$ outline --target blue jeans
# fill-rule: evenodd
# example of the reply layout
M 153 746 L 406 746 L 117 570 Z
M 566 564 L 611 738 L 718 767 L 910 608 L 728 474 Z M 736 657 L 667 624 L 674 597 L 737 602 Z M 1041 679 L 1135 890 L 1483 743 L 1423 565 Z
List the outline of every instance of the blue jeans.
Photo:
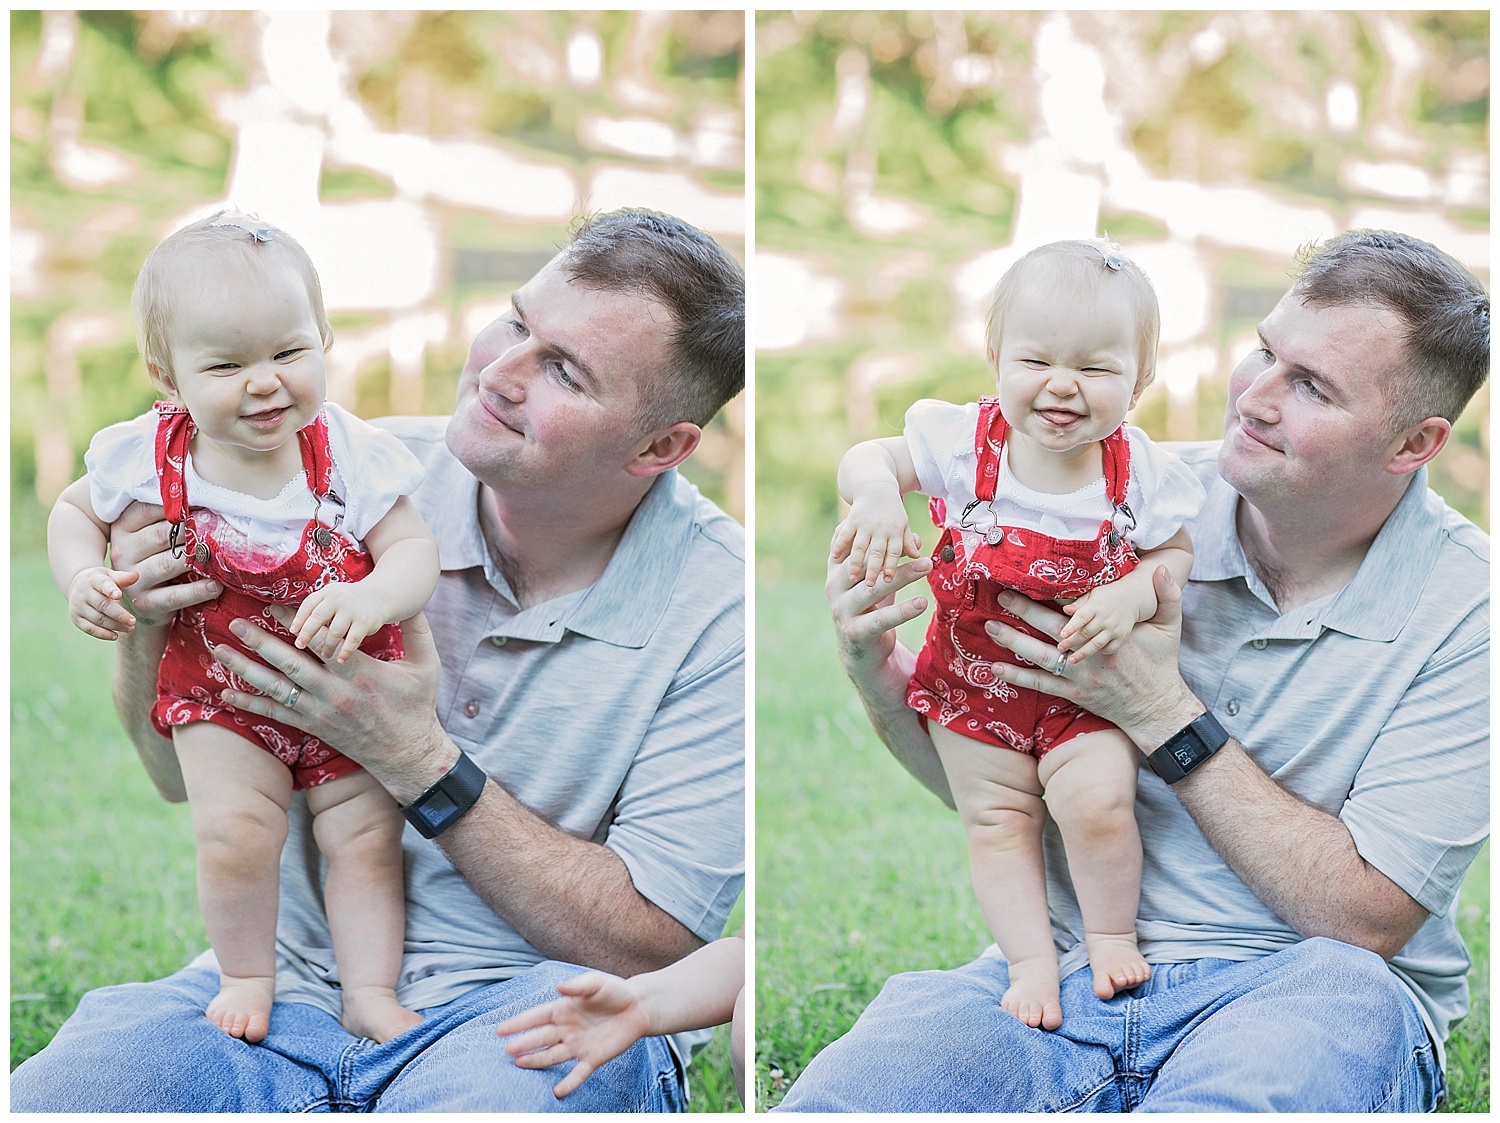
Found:
M 850 1031 L 814 1058 L 777 1109 L 790 1111 L 951 1112 L 1156 1111 L 1160 1112 L 1431 1111 L 1442 1091 L 1442 1073 L 1415 1005 L 1377 955 L 1332 940 L 1313 939 L 1249 963 L 1215 959 L 1155 966 L 1149 982 L 1106 1002 L 1095 997 L 1086 967 L 1062 981 L 1063 1026 L 1054 1033 L 1028 1028 L 998 1005 L 1009 979 L 1003 959 L 980 959 L 954 971 L 929 971 L 893 976 Z
M 203 1012 L 219 988 L 216 972 L 189 968 L 161 981 L 108 987 L 88 993 L 51 1043 L 12 1073 L 12 1111 L 81 1112 L 104 1111 L 210 1112 L 475 1111 L 683 1111 L 682 1089 L 671 1052 L 664 1038 L 645 1038 L 602 1067 L 565 1099 L 557 1100 L 551 1091 L 572 1063 L 540 1071 L 516 1068 L 493 1029 L 504 1018 L 555 996 L 555 983 L 584 969 L 546 961 L 514 979 L 477 988 L 449 1004 L 421 1011 L 426 1021 L 384 1045 L 351 1036 L 334 1017 L 311 1005 L 276 1002 L 269 1035 L 257 1046 L 232 1038 L 208 1021 Z

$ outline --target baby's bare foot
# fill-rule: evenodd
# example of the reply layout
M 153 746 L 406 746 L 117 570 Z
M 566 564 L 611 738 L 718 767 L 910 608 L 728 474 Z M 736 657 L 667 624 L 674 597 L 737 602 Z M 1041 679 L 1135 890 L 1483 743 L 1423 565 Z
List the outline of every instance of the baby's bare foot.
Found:
M 1060 1026 L 1063 1019 L 1060 1003 L 1060 989 L 1055 961 L 1049 964 L 1036 964 L 1023 961 L 1009 964 L 1010 986 L 1001 999 L 1001 1007 L 1030 1027 L 1053 1031 Z
M 421 1023 L 424 1019 L 418 1014 L 402 1006 L 396 999 L 392 988 L 372 987 L 345 988 L 343 993 L 342 1024 L 350 1033 L 381 1043 L 392 1039 Z
M 207 1018 L 230 1035 L 253 1044 L 263 1040 L 269 1030 L 269 1019 L 274 999 L 275 976 L 233 977 L 221 974 L 221 989 L 206 1009 Z
M 1151 976 L 1151 969 L 1139 951 L 1135 932 L 1121 934 L 1085 933 L 1085 941 L 1093 976 L 1094 990 L 1099 998 L 1108 1000 L 1121 991 L 1130 989 L 1146 981 Z

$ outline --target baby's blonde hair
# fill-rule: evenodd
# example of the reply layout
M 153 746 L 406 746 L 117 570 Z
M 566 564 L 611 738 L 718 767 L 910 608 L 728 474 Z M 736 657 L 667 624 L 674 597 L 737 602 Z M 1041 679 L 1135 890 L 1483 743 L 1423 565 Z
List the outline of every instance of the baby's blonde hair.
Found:
M 289 265 L 302 278 L 325 353 L 332 344 L 333 334 L 327 319 L 319 278 L 308 252 L 286 232 L 250 216 L 221 211 L 172 233 L 149 254 L 134 285 L 131 304 L 139 351 L 153 379 L 173 376 L 170 355 L 172 319 L 179 285 L 188 269 L 216 268 L 226 272 L 236 266 L 249 269 L 261 280 L 272 263 Z
M 1052 283 L 1058 292 L 1097 295 L 1104 285 L 1123 285 L 1135 309 L 1140 345 L 1137 393 L 1152 381 L 1160 328 L 1159 306 L 1153 287 L 1143 271 L 1114 244 L 1106 239 L 1056 241 L 1028 251 L 1007 270 L 995 287 L 986 322 L 986 348 L 992 363 L 999 352 L 1006 313 L 1020 284 Z

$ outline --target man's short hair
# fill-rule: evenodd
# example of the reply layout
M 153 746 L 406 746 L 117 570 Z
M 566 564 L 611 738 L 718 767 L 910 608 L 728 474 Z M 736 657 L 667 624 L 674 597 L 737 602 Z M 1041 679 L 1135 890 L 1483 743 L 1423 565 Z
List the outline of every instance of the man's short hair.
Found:
M 1160 327 L 1159 305 L 1152 283 L 1138 265 L 1116 244 L 1105 238 L 1055 241 L 1032 249 L 1013 263 L 995 286 L 986 321 L 986 345 L 988 353 L 998 357 L 1007 314 L 1017 291 L 1048 284 L 1072 301 L 1081 292 L 1094 299 L 1106 284 L 1122 287 L 1134 310 L 1138 344 L 1137 393 L 1153 380 Z
M 1404 354 L 1392 369 L 1385 391 L 1393 416 L 1393 433 L 1436 415 L 1454 422 L 1489 375 L 1489 297 L 1478 280 L 1452 257 L 1428 243 L 1401 233 L 1381 230 L 1355 230 L 1341 234 L 1321 246 L 1308 247 L 1299 257 L 1301 268 L 1289 293 L 1311 307 L 1365 305 L 1386 309 L 1397 315 L 1405 326 Z
M 706 426 L 721 407 L 745 387 L 745 310 L 744 273 L 736 261 L 708 235 L 680 219 L 646 209 L 628 208 L 579 218 L 573 227 L 571 240 L 561 253 L 560 264 L 570 281 L 588 289 L 635 294 L 663 305 L 673 317 L 668 364 L 642 388 L 642 405 L 636 421 L 645 432 L 683 421 Z
M 332 345 L 333 333 L 327 319 L 318 273 L 305 249 L 285 231 L 247 215 L 221 211 L 172 233 L 147 256 L 133 288 L 131 306 L 139 351 L 149 370 L 172 376 L 170 353 L 173 318 L 179 287 L 210 270 L 225 273 L 232 269 L 248 269 L 256 279 L 262 278 L 272 263 L 288 265 L 303 281 L 325 352 Z

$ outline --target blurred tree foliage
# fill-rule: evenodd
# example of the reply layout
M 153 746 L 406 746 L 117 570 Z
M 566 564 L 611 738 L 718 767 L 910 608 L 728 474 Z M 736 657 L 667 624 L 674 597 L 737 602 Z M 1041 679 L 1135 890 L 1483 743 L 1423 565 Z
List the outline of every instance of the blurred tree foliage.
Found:
M 218 113 L 220 97 L 248 89 L 259 68 L 259 20 L 255 12 L 14 11 L 11 18 L 12 228 L 11 438 L 12 527 L 18 549 L 39 542 L 38 459 L 51 457 L 52 477 L 76 475 L 88 440 L 99 427 L 145 409 L 153 398 L 128 321 L 129 294 L 141 262 L 175 216 L 223 197 L 236 137 Z M 443 137 L 502 140 L 508 149 L 582 175 L 595 160 L 629 163 L 628 157 L 592 150 L 580 137 L 579 122 L 589 112 L 621 117 L 640 113 L 688 132 L 700 113 L 742 111 L 743 12 L 592 13 L 467 11 L 334 12 L 330 41 L 350 71 L 354 89 L 377 127 Z M 512 274 L 442 277 L 440 300 L 455 317 L 469 301 L 500 296 L 524 280 L 567 236 L 563 225 L 504 222 L 492 213 L 433 204 L 431 210 L 455 272 L 469 250 L 487 253 Z M 324 202 L 391 197 L 395 187 L 381 175 L 325 162 L 319 189 Z M 468 340 L 455 340 L 426 352 L 425 407 L 447 411 Z M 602 51 L 596 83 L 568 83 L 565 63 L 572 34 L 592 26 Z M 377 359 L 359 372 L 359 410 L 367 414 L 387 412 L 389 363 Z M 695 477 L 720 498 L 728 472 L 700 456 Z M 721 189 L 743 190 L 743 173 L 718 167 L 700 178 Z M 71 172 L 67 154 L 116 171 L 95 180 Z M 367 314 L 335 316 L 335 335 L 367 325 Z M 71 53 L 61 48 L 54 20 L 70 31 Z
M 855 440 L 898 432 L 906 405 L 922 396 L 966 400 L 993 388 L 978 348 L 954 337 L 953 271 L 977 253 L 1009 243 L 1018 191 L 1003 151 L 1029 142 L 1041 110 L 1033 69 L 1036 38 L 1046 12 L 795 11 L 756 14 L 756 239 L 758 248 L 797 255 L 840 285 L 837 337 L 759 354 L 756 361 L 756 480 L 758 565 L 762 576 L 821 574 L 829 534 L 841 514 L 834 479 L 839 456 Z M 1071 31 L 1101 53 L 1106 97 L 1143 165 L 1155 176 L 1211 184 L 1253 184 L 1293 203 L 1323 207 L 1338 220 L 1376 199 L 1348 186 L 1339 171 L 1348 159 L 1381 160 L 1393 148 L 1437 178 L 1463 157 L 1487 168 L 1488 12 L 1339 12 L 1096 11 L 1069 13 Z M 1287 286 L 1288 261 L 1226 249 L 1216 252 L 1218 318 L 1209 332 L 1221 355 L 1248 332 Z M 1473 519 L 1487 521 L 1487 390 L 1466 414 L 1434 472 L 1436 487 Z M 1204 373 L 1194 415 L 1201 438 L 1221 433 L 1227 371 Z M 905 204 L 917 220 L 874 232 L 858 221 L 859 202 L 873 194 Z M 1105 211 L 1099 228 L 1122 242 L 1159 239 L 1167 233 L 1154 218 Z M 1357 126 L 1338 133 L 1327 125 L 1327 100 L 1336 82 L 1352 86 L 1360 106 Z M 1132 419 L 1160 438 L 1167 431 L 1165 390 L 1150 390 Z M 1472 203 L 1432 208 L 1469 227 L 1488 228 L 1488 208 Z M 891 370 L 869 382 L 858 364 L 874 354 L 893 358 Z M 1420 49 L 1416 63 L 1392 56 L 1392 36 Z

